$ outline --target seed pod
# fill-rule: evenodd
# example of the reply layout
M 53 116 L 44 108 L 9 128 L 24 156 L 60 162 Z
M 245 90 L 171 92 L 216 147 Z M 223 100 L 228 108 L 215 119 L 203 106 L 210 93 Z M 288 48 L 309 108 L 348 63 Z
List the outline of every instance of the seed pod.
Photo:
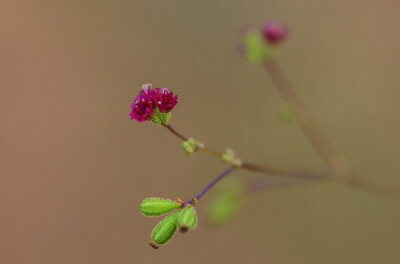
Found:
M 166 244 L 173 236 L 176 230 L 178 217 L 178 212 L 176 212 L 166 217 L 161 221 L 159 223 L 154 229 L 151 236 L 153 240 L 150 244 L 153 248 L 157 249 L 158 248 L 158 244 Z
M 164 215 L 180 207 L 181 205 L 180 203 L 168 199 L 160 198 L 148 198 L 144 200 L 143 200 L 140 206 L 141 212 L 146 216 L 159 216 Z
M 190 205 L 187 205 L 184 209 L 179 212 L 177 226 L 180 230 L 182 233 L 186 233 L 188 230 L 193 229 L 196 227 L 197 223 L 197 218 L 196 211 L 194 207 Z

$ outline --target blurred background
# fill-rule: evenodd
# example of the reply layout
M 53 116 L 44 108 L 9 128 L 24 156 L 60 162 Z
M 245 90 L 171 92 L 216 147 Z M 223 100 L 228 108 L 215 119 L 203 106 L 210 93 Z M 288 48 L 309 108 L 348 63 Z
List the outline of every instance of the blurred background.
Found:
M 186 156 L 180 148 L 180 141 L 163 128 L 149 123 L 138 123 L 129 119 L 130 105 L 144 83 L 168 87 L 179 95 L 180 101 L 174 110 L 171 124 L 182 133 L 200 140 L 215 149 L 233 148 L 243 160 L 288 169 L 312 169 L 327 172 L 325 165 L 308 142 L 297 123 L 287 124 L 279 120 L 278 112 L 283 103 L 263 69 L 244 60 L 237 52 L 242 26 L 252 24 L 258 26 L 269 20 L 281 21 L 290 27 L 291 35 L 281 48 L 279 59 L 281 65 L 322 130 L 337 150 L 366 179 L 389 185 L 400 185 L 399 93 L 400 77 L 400 2 L 363 0 L 341 1 L 128 1 L 28 1 L 0 0 L 0 263 L 222 263 L 400 263 L 400 199 L 330 183 L 323 183 L 272 190 L 247 197 L 244 208 L 234 220 L 219 229 L 207 223 L 205 211 L 215 192 L 211 190 L 197 206 L 199 224 L 196 230 L 186 235 L 177 234 L 169 244 L 156 251 L 149 247 L 150 234 L 158 220 L 142 216 L 139 211 L 140 200 L 151 196 L 190 199 L 227 166 L 206 155 Z M 265 176 L 238 170 L 235 177 L 265 180 Z

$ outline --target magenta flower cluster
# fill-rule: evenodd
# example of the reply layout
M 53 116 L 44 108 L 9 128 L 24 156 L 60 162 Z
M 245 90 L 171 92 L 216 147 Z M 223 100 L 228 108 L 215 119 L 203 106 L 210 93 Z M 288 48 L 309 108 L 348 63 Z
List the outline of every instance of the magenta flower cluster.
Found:
M 152 89 L 150 84 L 143 85 L 142 90 L 136 98 L 131 106 L 130 118 L 135 120 L 141 122 L 152 120 L 154 116 L 154 112 L 158 110 L 162 113 L 167 113 L 171 111 L 175 107 L 178 102 L 178 97 L 179 96 L 175 95 L 166 88 L 161 89 L 157 88 Z

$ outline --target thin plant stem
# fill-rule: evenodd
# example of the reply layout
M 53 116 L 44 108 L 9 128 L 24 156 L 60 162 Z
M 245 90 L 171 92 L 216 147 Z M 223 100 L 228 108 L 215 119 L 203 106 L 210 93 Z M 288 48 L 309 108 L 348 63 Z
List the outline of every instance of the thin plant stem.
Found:
M 226 176 L 235 170 L 235 168 L 234 166 L 230 166 L 229 168 L 224 171 L 220 174 L 212 181 L 202 190 L 194 197 L 191 199 L 187 201 L 182 204 L 182 207 L 185 207 L 190 204 L 193 205 L 208 191 L 216 184 L 220 181 Z
M 215 151 L 206 147 L 202 147 L 204 148 L 200 148 L 199 150 L 205 153 L 209 154 L 218 158 L 222 158 L 222 153 Z
M 172 133 L 179 138 L 184 141 L 186 141 L 189 139 L 178 132 L 169 125 L 162 125 L 165 127 Z
M 264 65 L 265 68 L 278 91 L 284 100 L 290 105 L 301 125 L 303 131 L 320 156 L 327 164 L 333 175 L 332 179 L 338 182 L 347 184 L 350 186 L 377 193 L 386 194 L 391 194 L 400 195 L 400 189 L 392 186 L 388 186 L 362 179 L 356 173 L 350 169 L 341 157 L 339 157 L 326 138 L 312 119 L 301 101 L 298 97 L 276 60 L 272 59 Z
M 343 174 L 348 173 L 343 163 L 334 150 L 331 145 L 315 123 L 301 101 L 298 97 L 276 60 L 272 59 L 267 63 L 265 64 L 265 68 L 282 98 L 289 104 L 297 118 L 306 136 L 321 157 L 326 163 L 335 176 L 344 176 Z
M 278 169 L 254 164 L 245 162 L 242 162 L 242 166 L 240 168 L 255 172 L 272 176 L 281 177 L 294 178 L 308 180 L 324 179 L 328 177 L 323 174 L 315 172 L 299 171 L 286 171 Z M 210 155 L 214 156 L 220 159 L 222 157 L 222 153 L 215 151 L 204 146 L 198 150 Z M 171 127 L 171 125 L 164 125 L 172 134 L 176 136 L 180 139 L 185 141 L 188 140 L 188 137 L 184 136 Z
M 208 148 L 204 146 L 203 146 L 198 150 L 203 152 L 214 156 L 220 158 L 222 157 L 222 153 L 219 152 Z M 187 141 L 189 138 L 185 136 L 184 136 L 178 132 L 169 125 L 162 125 L 165 127 L 172 133 L 179 138 L 184 141 Z

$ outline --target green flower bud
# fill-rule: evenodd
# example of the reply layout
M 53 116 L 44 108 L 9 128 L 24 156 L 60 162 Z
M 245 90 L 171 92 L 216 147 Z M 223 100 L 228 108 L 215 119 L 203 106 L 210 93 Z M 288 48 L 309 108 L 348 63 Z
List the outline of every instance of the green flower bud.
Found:
M 235 153 L 231 149 L 227 148 L 222 155 L 222 160 L 226 163 L 234 165 L 236 167 L 240 167 L 242 165 L 242 161 L 236 157 Z
M 181 204 L 175 201 L 169 200 L 170 199 L 158 198 L 148 198 L 144 200 L 143 200 L 140 206 L 141 212 L 146 216 L 159 216 L 164 215 L 182 206 L 181 205 Z
M 188 140 L 182 143 L 182 149 L 183 149 L 185 153 L 189 155 L 194 153 L 197 149 L 196 143 L 194 139 L 190 138 Z
M 194 207 L 190 205 L 187 205 L 184 209 L 179 212 L 177 226 L 180 230 L 182 233 L 186 233 L 187 231 L 191 229 L 195 229 L 197 224 L 197 218 L 196 211 Z
M 178 212 L 176 212 L 166 217 L 161 221 L 159 223 L 154 229 L 151 236 L 153 240 L 150 244 L 153 248 L 157 249 L 159 244 L 166 244 L 173 236 L 177 228 Z

